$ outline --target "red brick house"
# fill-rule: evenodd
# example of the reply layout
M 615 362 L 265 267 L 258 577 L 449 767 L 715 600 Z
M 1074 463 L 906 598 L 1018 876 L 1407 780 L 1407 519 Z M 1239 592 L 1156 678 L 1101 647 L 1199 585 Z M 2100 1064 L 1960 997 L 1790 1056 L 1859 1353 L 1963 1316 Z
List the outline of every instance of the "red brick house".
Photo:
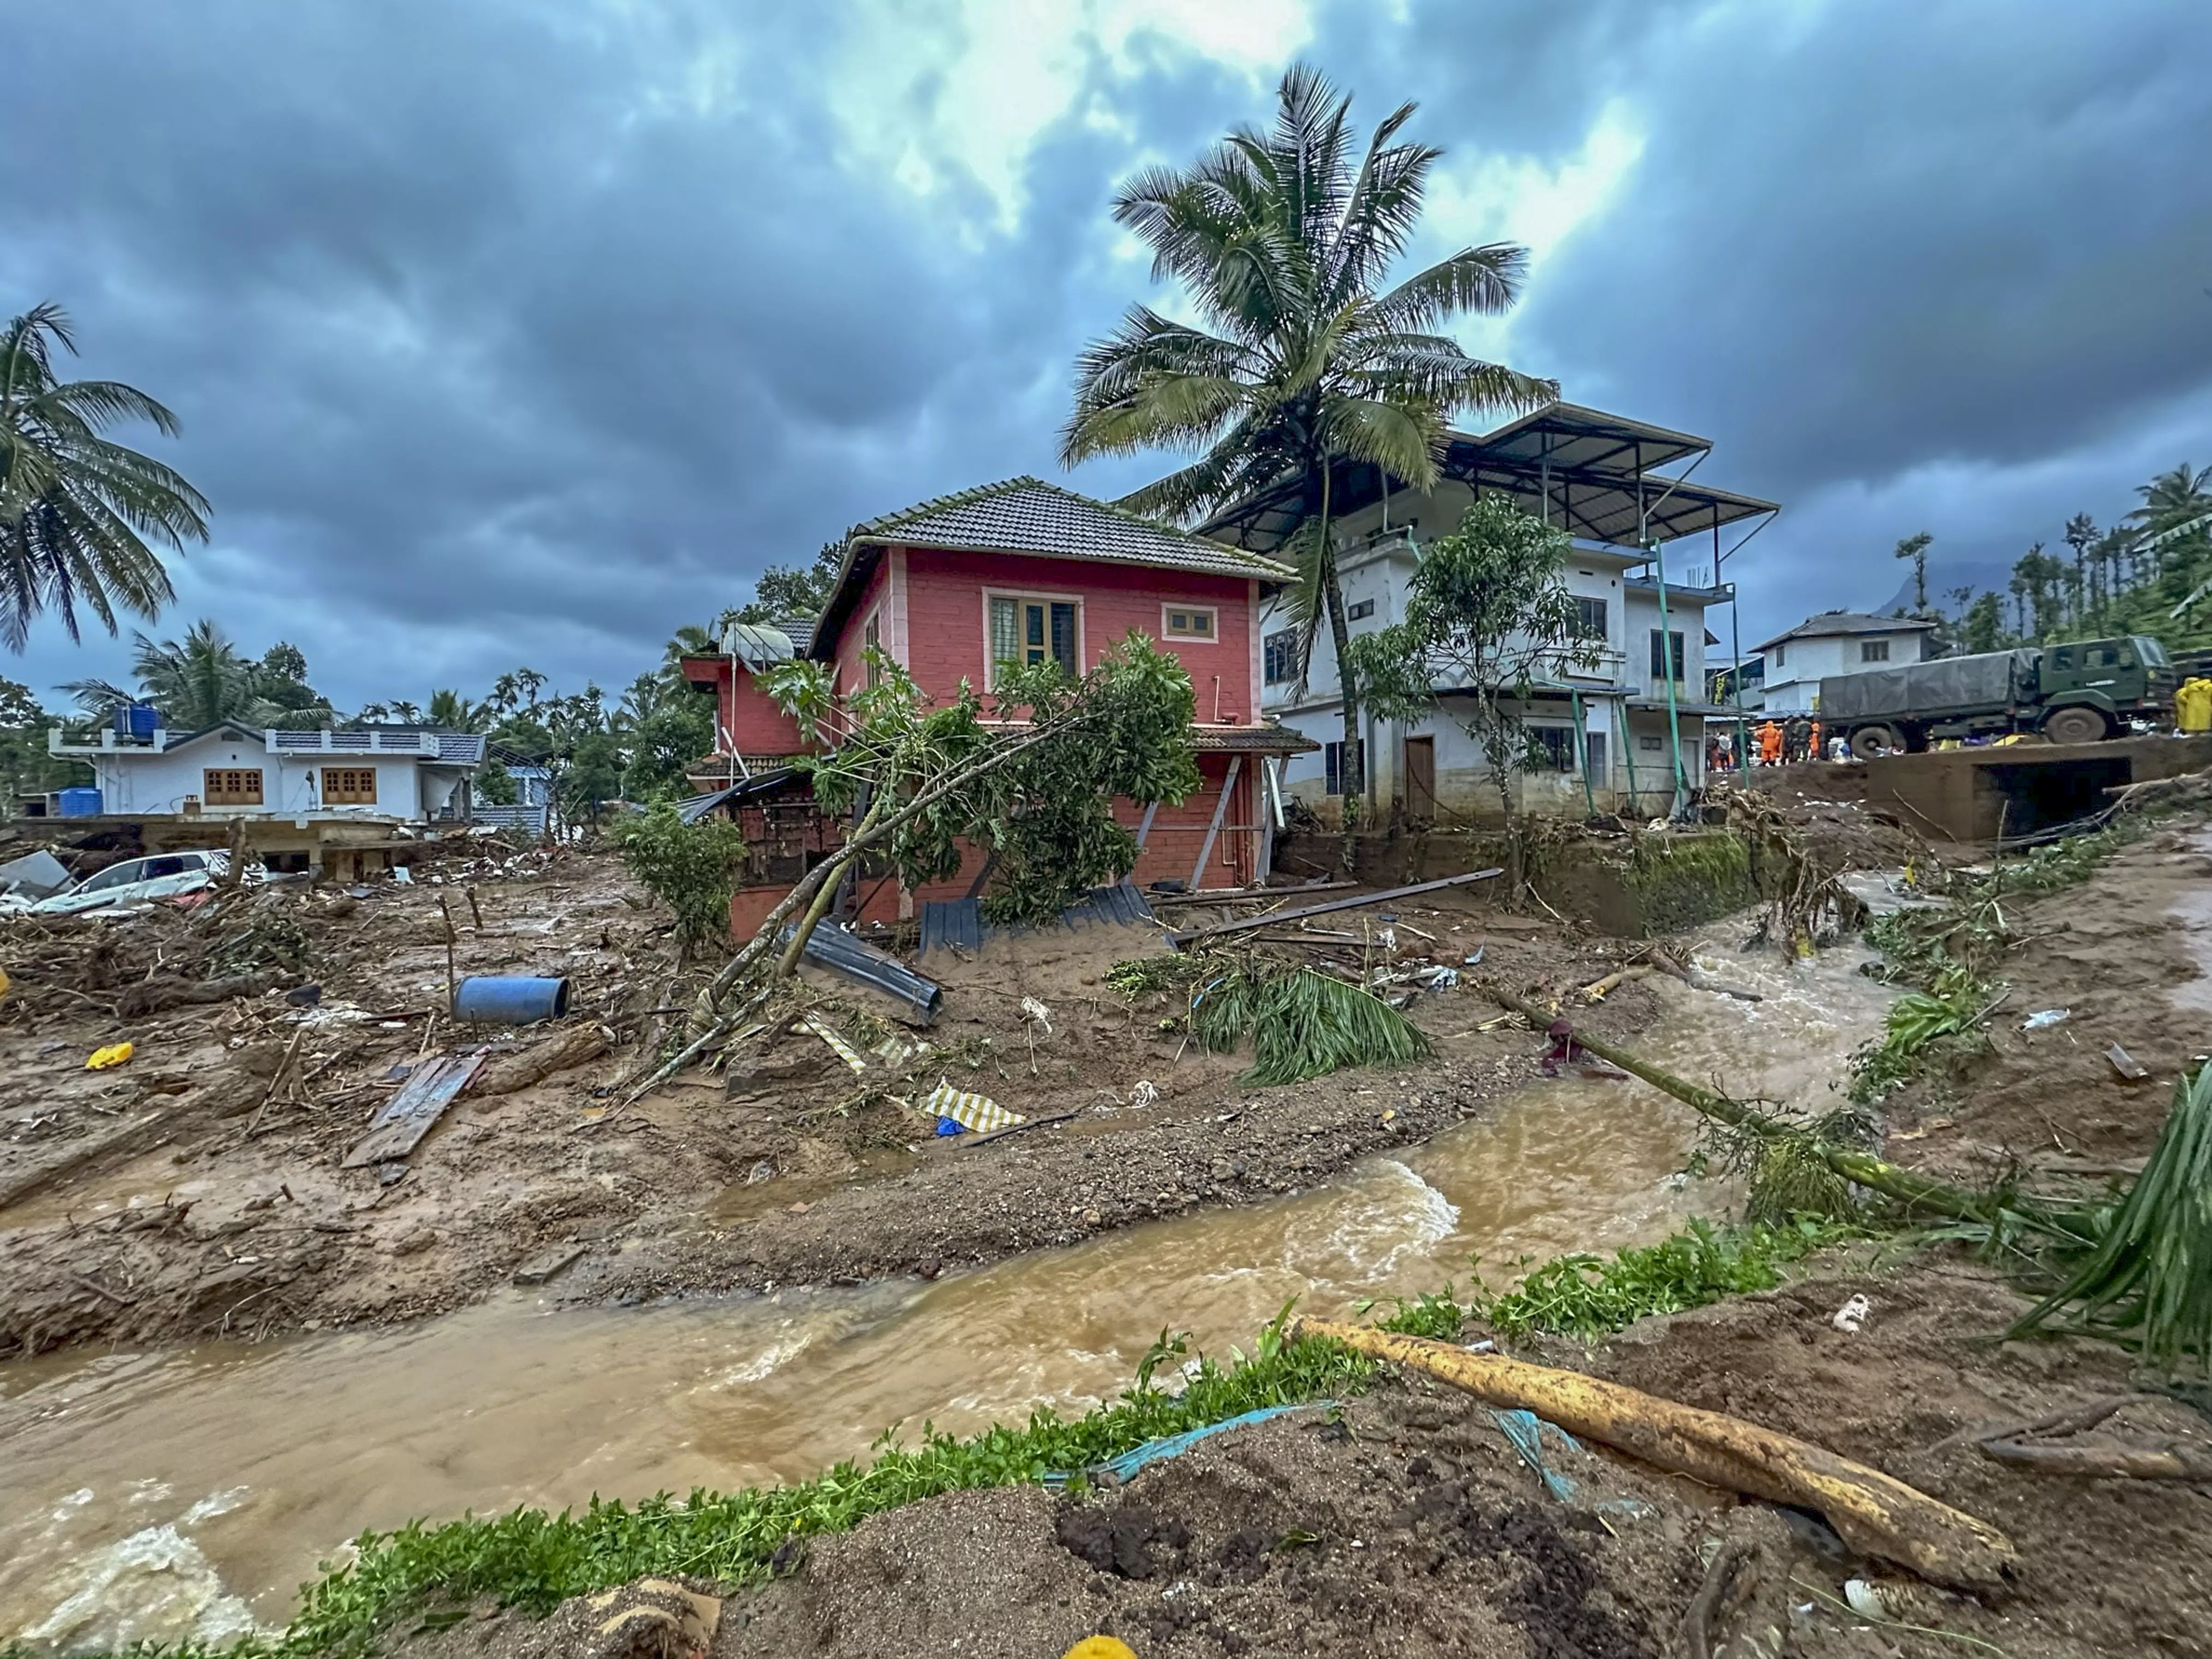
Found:
M 963 679 L 987 695 L 1000 660 L 1058 660 L 1072 673 L 1085 673 L 1133 628 L 1181 659 L 1196 692 L 1195 744 L 1205 787 L 1182 805 L 1145 811 L 1119 802 L 1116 813 L 1139 836 L 1142 848 L 1132 878 L 1140 884 L 1165 880 L 1211 888 L 1242 885 L 1259 878 L 1273 837 L 1273 797 L 1263 783 L 1268 761 L 1313 748 L 1310 740 L 1260 718 L 1261 600 L 1293 575 L 1289 568 L 1027 477 L 941 497 L 857 526 L 848 534 L 836 586 L 803 653 L 833 665 L 840 691 L 856 690 L 865 676 L 864 649 L 873 645 L 906 669 L 926 696 L 950 700 Z M 799 732 L 758 690 L 744 653 L 686 660 L 686 675 L 718 695 L 718 756 L 693 775 L 703 783 L 750 772 L 799 746 Z M 861 914 L 882 921 L 911 915 L 916 901 L 961 896 L 977 885 L 982 859 L 976 854 L 958 880 L 909 894 L 888 883 L 862 896 Z

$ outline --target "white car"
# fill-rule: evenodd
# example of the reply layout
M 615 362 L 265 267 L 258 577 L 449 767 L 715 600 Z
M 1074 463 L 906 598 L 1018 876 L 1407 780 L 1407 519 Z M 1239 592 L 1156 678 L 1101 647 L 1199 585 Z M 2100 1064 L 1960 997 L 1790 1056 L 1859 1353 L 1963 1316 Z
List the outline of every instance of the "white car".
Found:
M 183 896 L 211 886 L 228 870 L 228 854 L 222 851 L 189 851 L 148 855 L 122 861 L 99 872 L 67 891 L 47 897 L 29 907 L 30 915 L 54 915 L 90 911 L 119 904 L 136 904 Z M 250 866 L 247 878 L 257 873 Z

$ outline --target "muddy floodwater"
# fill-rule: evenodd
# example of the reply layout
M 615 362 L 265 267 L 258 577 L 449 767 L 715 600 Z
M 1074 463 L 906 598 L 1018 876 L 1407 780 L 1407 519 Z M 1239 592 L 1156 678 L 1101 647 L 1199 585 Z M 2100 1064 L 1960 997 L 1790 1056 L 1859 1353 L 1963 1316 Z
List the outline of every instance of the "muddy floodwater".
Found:
M 1695 1116 L 1640 1083 L 1567 1076 L 1522 1092 L 1496 1114 L 1292 1198 L 1152 1223 L 924 1286 L 908 1282 L 630 1309 L 561 1309 L 520 1294 L 412 1327 L 263 1344 L 62 1356 L 0 1367 L 0 1633 L 85 1648 L 137 1638 L 223 1638 L 286 1620 L 298 1584 L 355 1533 L 427 1517 L 799 1478 L 865 1449 L 893 1423 L 967 1430 L 1046 1404 L 1079 1409 L 1118 1391 L 1164 1326 L 1218 1353 L 1250 1336 L 1293 1295 L 1320 1313 L 1467 1279 L 1475 1256 L 1496 1283 L 1521 1259 L 1649 1242 L 1689 1214 L 1722 1212 L 1733 1193 L 1680 1174 L 1697 1139 Z M 1850 1049 L 1876 1028 L 1886 998 L 1845 950 L 1793 968 L 1726 946 L 1738 927 L 1710 933 L 1699 959 L 1713 976 L 1763 994 L 1752 1004 L 1656 981 L 1662 1012 L 1638 1045 L 1659 1062 L 1734 1091 L 1821 1107 Z M 1470 1022 L 1491 1011 L 1471 994 L 1462 999 Z

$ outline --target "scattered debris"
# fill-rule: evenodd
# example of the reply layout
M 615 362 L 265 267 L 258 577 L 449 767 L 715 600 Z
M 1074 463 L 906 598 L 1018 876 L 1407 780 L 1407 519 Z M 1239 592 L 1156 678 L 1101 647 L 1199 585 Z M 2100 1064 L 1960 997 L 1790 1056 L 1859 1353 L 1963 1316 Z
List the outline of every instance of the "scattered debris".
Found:
M 2024 1032 L 2046 1030 L 2065 1023 L 2070 1017 L 2070 1008 L 2056 1008 L 2033 1012 L 2024 1019 L 2020 1029 Z
M 1169 934 L 1170 940 L 1180 949 L 1199 940 L 1216 939 L 1267 927 L 1278 927 L 1321 915 L 1389 902 L 1425 893 L 1468 884 L 1504 875 L 1503 868 L 1491 867 L 1423 883 L 1363 894 L 1288 911 L 1276 912 Z
M 963 1129 L 985 1133 L 1026 1123 L 1027 1120 L 1020 1115 L 1011 1112 L 981 1094 L 954 1089 L 948 1079 L 942 1079 L 922 1103 L 923 1109 Z
M 340 1167 L 351 1169 L 405 1158 L 436 1124 L 437 1121 L 473 1079 L 483 1062 L 482 1055 L 436 1059 L 415 1067 L 399 1091 L 375 1118 L 370 1131 L 345 1154 Z
M 1871 1312 L 1871 1303 L 1863 1294 L 1855 1294 L 1849 1297 L 1832 1317 L 1831 1325 L 1838 1331 L 1850 1334 L 1860 1333 Z
M 121 1066 L 128 1062 L 135 1054 L 135 1045 L 130 1040 L 101 1047 L 94 1051 L 85 1062 L 85 1070 L 101 1071 Z
M 2130 1083 L 2147 1081 L 2151 1075 L 2149 1071 L 2135 1060 L 2124 1046 L 2116 1042 L 2108 1046 L 2105 1051 L 2106 1057 L 2122 1080 Z
M 868 1069 L 865 1059 L 818 1014 L 808 1013 L 799 1022 L 821 1040 L 855 1074 L 865 1075 Z
M 518 1267 L 512 1277 L 517 1285 L 531 1286 L 545 1284 L 584 1255 L 586 1247 L 582 1243 L 573 1241 L 549 1248 Z

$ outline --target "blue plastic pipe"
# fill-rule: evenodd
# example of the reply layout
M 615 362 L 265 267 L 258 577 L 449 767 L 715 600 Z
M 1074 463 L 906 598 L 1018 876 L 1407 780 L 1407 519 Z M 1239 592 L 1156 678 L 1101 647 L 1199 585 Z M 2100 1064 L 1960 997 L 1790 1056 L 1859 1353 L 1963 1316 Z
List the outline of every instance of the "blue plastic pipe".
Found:
M 568 1011 L 569 981 L 566 977 L 473 976 L 461 980 L 454 995 L 454 1015 L 463 1021 L 514 1025 L 522 1025 L 564 1016 Z

